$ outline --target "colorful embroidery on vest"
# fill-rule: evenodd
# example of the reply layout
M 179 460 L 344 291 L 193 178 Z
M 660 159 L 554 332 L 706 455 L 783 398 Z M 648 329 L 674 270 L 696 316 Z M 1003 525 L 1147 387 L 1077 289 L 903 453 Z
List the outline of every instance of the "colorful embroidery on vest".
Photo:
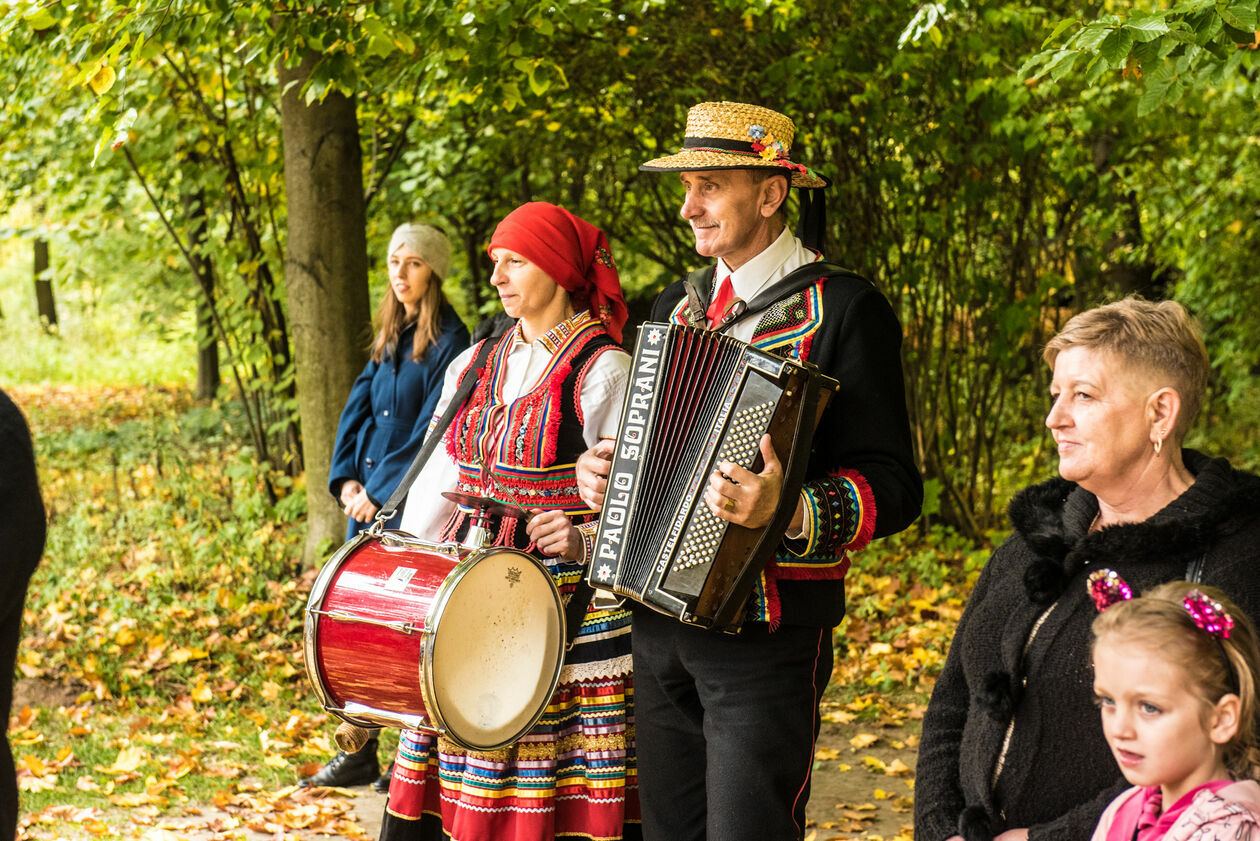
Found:
M 484 376 L 455 420 L 447 440 L 448 451 L 458 466 L 458 491 L 492 498 L 509 505 L 563 510 L 579 522 L 594 514 L 579 497 L 573 463 L 555 464 L 565 399 L 577 404 L 576 393 L 566 394 L 574 382 L 573 363 L 593 340 L 607 336 L 600 322 L 584 313 L 557 326 L 539 341 L 553 353 L 535 386 L 510 403 L 502 398 L 507 358 L 520 334 L 511 330 L 501 339 L 489 358 L 489 375 Z M 517 518 L 503 517 L 493 544 L 531 549 L 520 545 L 523 538 Z M 444 537 L 452 537 L 461 529 L 469 512 L 459 509 L 446 525 Z M 588 362 L 584 360 L 580 373 L 584 373 Z

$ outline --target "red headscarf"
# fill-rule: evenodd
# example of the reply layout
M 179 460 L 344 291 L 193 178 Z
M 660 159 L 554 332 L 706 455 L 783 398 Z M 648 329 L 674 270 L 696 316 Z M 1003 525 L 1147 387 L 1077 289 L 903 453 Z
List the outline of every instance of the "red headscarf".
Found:
M 536 265 L 554 281 L 572 295 L 577 306 L 586 307 L 602 322 L 610 336 L 619 344 L 622 340 L 622 329 L 627 319 L 628 310 L 606 237 L 602 230 L 561 207 L 545 202 L 525 203 L 507 215 L 497 226 L 487 249 L 503 248 L 520 255 Z

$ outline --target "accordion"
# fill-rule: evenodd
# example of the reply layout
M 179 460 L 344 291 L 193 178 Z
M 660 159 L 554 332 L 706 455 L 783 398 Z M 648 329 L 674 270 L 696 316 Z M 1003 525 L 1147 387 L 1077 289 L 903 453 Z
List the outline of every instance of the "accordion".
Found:
M 728 336 L 697 328 L 649 322 L 640 326 L 598 530 L 586 580 L 592 587 L 609 590 L 690 624 L 734 633 L 742 620 L 744 604 L 764 566 L 772 558 L 795 509 L 815 430 L 826 404 L 838 384 L 807 363 L 770 354 Z M 702 499 L 710 476 L 721 461 L 731 461 L 759 473 L 763 466 L 758 442 L 767 432 L 783 467 L 784 483 L 778 506 L 769 524 L 757 530 L 735 525 L 713 515 Z

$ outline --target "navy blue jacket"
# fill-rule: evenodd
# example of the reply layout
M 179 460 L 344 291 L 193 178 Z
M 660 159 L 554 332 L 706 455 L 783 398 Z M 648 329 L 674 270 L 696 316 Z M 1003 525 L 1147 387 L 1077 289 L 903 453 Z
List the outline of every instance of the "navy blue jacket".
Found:
M 469 333 L 450 307 L 443 306 L 441 313 L 441 332 L 437 341 L 418 362 L 410 358 L 415 328 L 413 324 L 404 329 L 399 339 L 397 353 L 379 363 L 370 361 L 355 382 L 340 418 L 329 476 L 329 491 L 337 499 L 344 481 L 356 480 L 363 484 L 369 497 L 379 506 L 389 498 L 422 445 L 433 411 L 441 393 L 447 366 L 469 345 Z M 349 520 L 347 538 L 352 537 L 368 525 Z M 397 528 L 399 515 L 386 524 L 390 528 Z

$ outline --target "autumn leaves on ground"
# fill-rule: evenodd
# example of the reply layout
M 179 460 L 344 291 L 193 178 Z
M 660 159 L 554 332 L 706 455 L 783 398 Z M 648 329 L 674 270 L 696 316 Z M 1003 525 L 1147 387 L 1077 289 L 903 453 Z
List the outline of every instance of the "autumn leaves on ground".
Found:
M 50 526 L 48 549 L 31 586 L 18 665 L 18 693 L 9 728 L 22 793 L 20 839 L 365 838 L 346 793 L 296 790 L 297 778 L 331 756 L 333 723 L 314 701 L 302 667 L 302 617 L 313 572 L 300 570 L 303 497 L 282 473 L 262 470 L 240 446 L 239 420 L 228 407 L 197 405 L 183 389 L 22 387 L 11 393 L 32 424 Z M 825 709 L 807 837 L 815 840 L 910 837 L 915 747 L 924 707 L 953 627 L 986 552 L 947 533 L 912 531 L 857 555 L 850 576 L 849 617 L 836 635 L 837 664 Z

